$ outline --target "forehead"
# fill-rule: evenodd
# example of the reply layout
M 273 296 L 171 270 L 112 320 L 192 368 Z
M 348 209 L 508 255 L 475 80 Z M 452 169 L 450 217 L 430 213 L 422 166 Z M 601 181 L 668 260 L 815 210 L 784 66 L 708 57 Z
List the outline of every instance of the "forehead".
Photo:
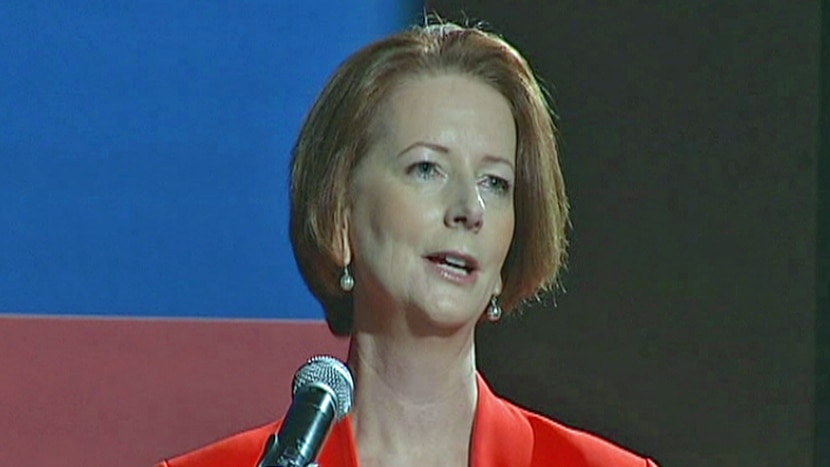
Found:
M 402 79 L 390 92 L 382 104 L 376 127 L 376 136 L 402 142 L 423 139 L 438 142 L 465 144 L 471 150 L 494 151 L 505 157 L 515 158 L 516 132 L 515 123 L 510 104 L 495 88 L 479 79 L 468 75 L 447 72 L 434 74 L 422 74 Z

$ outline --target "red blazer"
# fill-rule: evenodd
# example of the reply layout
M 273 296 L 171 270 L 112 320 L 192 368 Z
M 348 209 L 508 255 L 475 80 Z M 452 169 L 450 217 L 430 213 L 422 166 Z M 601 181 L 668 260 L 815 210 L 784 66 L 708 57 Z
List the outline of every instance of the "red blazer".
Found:
M 653 461 L 636 455 L 593 435 L 570 428 L 519 407 L 495 395 L 478 374 L 478 401 L 472 436 L 470 467 L 528 467 L 545 466 L 592 467 L 657 467 Z M 161 463 L 156 467 L 257 467 L 268 436 L 278 430 L 279 421 L 268 425 L 238 434 L 192 452 Z M 322 449 L 317 461 L 321 467 L 359 467 L 356 444 L 351 421 L 348 417 L 334 426 Z

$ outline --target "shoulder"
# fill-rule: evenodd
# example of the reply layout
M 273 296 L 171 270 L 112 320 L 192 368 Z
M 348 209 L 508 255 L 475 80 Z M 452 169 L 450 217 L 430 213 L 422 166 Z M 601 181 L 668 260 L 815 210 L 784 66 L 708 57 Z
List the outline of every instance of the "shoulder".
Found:
M 518 406 L 492 392 L 483 377 L 478 375 L 479 398 L 473 437 L 473 454 L 477 461 L 473 465 L 499 466 L 504 465 L 567 465 L 571 467 L 657 467 L 652 461 L 624 449 L 598 436 L 570 427 Z
M 156 467 L 205 467 L 234 465 L 245 466 L 255 466 L 263 453 L 266 441 L 271 434 L 275 433 L 278 427 L 278 422 L 270 424 L 239 433 L 180 456 L 162 462 Z
M 592 467 L 608 466 L 623 467 L 656 467 L 653 461 L 625 449 L 609 441 L 591 433 L 570 427 L 563 424 L 522 408 L 516 407 L 530 425 L 533 433 L 533 460 L 532 465 L 546 465 L 553 460 L 566 465 Z

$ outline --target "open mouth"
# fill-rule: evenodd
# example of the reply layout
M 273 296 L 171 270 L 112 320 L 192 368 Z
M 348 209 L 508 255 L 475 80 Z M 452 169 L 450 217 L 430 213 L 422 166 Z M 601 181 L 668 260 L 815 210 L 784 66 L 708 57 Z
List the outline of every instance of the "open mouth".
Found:
M 449 253 L 438 253 L 427 256 L 428 260 L 444 268 L 457 274 L 467 275 L 475 271 L 478 267 L 477 263 L 474 258 L 465 255 Z

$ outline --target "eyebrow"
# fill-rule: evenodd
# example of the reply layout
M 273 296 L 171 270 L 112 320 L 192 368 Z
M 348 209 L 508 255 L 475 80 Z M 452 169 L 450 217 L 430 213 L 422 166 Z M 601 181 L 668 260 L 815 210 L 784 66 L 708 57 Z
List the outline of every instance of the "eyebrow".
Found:
M 414 149 L 419 147 L 423 147 L 440 153 L 446 154 L 450 152 L 448 148 L 444 146 L 434 143 L 420 141 L 416 141 L 402 150 L 397 157 L 399 157 Z
M 445 154 L 451 153 L 448 147 L 439 144 L 422 141 L 416 141 L 408 146 L 398 153 L 397 157 L 400 157 L 412 150 L 421 147 L 440 153 Z M 484 154 L 484 160 L 491 163 L 497 163 L 507 165 L 515 174 L 515 169 L 514 165 L 511 161 L 504 157 L 488 154 Z

